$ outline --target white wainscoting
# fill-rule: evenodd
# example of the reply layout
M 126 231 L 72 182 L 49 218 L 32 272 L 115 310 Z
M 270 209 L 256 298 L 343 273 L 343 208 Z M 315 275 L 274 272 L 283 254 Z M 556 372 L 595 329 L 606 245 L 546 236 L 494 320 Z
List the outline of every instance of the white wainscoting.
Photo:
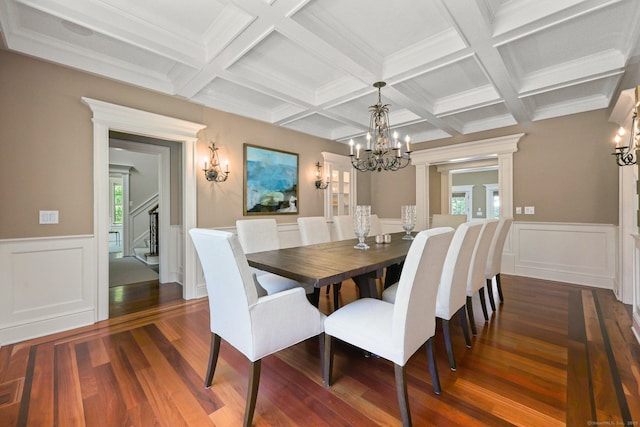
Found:
M 94 251 L 95 236 L 63 236 L 65 237 L 0 240 L 0 346 L 94 323 L 97 318 L 97 255 Z M 616 279 L 616 251 L 617 227 L 612 225 L 515 222 L 506 243 L 503 258 L 503 273 L 612 289 Z M 170 234 L 169 280 L 181 283 L 184 273 L 182 249 L 184 241 L 180 226 L 172 226 Z M 301 245 L 297 223 L 278 224 L 282 248 Z M 401 231 L 400 221 L 396 219 L 380 219 L 384 233 Z M 201 268 L 198 263 L 196 296 L 207 296 Z M 235 227 L 225 227 L 224 230 L 235 232 Z
M 0 318 L 0 345 L 12 343 L 94 323 L 97 317 L 96 308 L 97 279 L 95 274 L 96 257 L 92 250 L 93 244 L 93 236 L 72 236 L 68 237 L 44 238 L 6 240 L 0 241 Z
M 609 289 L 613 289 L 616 279 L 616 267 L 617 227 L 613 225 L 560 223 L 514 222 L 505 248 L 502 272 L 520 276 L 531 277 Z

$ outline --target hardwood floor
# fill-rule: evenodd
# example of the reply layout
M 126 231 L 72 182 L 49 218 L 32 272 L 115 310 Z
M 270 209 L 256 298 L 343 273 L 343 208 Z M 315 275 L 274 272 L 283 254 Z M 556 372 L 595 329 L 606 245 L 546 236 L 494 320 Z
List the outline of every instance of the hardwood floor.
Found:
M 160 285 L 158 281 L 153 281 L 113 287 L 109 289 L 109 318 L 112 318 L 176 302 L 182 301 L 183 290 L 182 286 L 176 283 L 168 283 Z
M 632 335 L 629 310 L 608 291 L 504 275 L 502 282 L 506 301 L 485 325 L 478 304 L 474 303 L 478 332 L 471 349 L 466 348 L 459 323 L 451 326 L 458 369 L 450 372 L 441 331 L 437 329 L 435 347 L 443 393 L 434 395 L 423 348 L 407 364 L 408 385 L 413 425 L 467 426 L 494 425 L 635 425 L 640 418 L 640 347 Z M 204 390 L 203 384 L 209 348 L 208 304 L 203 300 L 165 304 L 152 309 L 111 319 L 94 325 L 0 348 L 0 426 L 85 425 L 89 426 L 150 425 L 230 426 L 241 425 L 248 382 L 248 360 L 223 341 L 213 387 Z M 334 385 L 328 390 L 322 386 L 318 339 L 311 339 L 264 359 L 254 426 L 297 425 L 336 426 L 400 425 L 392 363 L 373 357 L 366 359 L 361 351 L 338 343 L 335 348 Z M 356 297 L 353 285 L 346 283 L 340 292 L 343 305 Z M 330 311 L 332 297 L 321 292 L 321 311 Z

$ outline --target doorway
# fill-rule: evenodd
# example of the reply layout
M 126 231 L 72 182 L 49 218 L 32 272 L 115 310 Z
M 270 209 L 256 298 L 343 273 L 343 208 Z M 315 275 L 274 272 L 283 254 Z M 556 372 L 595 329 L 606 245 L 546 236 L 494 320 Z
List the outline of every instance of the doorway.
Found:
M 94 188 L 94 224 L 95 242 L 92 248 L 96 260 L 95 273 L 97 280 L 97 287 L 95 295 L 95 321 L 106 320 L 109 315 L 108 259 L 108 238 L 109 224 L 108 209 L 105 205 L 108 193 L 108 185 L 109 131 L 117 131 L 167 140 L 177 141 L 181 147 L 182 174 L 180 188 L 183 196 L 182 209 L 182 221 L 176 246 L 180 275 L 179 280 L 183 285 L 183 299 L 190 299 L 206 295 L 206 287 L 197 285 L 197 257 L 193 245 L 187 242 L 188 230 L 197 226 L 195 158 L 195 149 L 198 132 L 205 128 L 205 125 L 125 107 L 89 98 L 81 97 L 82 102 L 88 105 L 93 114 Z

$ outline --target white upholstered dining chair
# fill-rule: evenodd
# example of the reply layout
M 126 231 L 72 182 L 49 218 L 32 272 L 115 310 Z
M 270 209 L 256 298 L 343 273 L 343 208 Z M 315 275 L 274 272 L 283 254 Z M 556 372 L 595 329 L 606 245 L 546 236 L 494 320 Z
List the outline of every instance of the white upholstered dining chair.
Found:
M 211 386 L 216 367 L 221 338 L 247 357 L 251 363 L 250 375 L 244 419 L 244 426 L 251 425 L 255 408 L 260 376 L 261 358 L 310 338 L 322 334 L 325 316 L 309 303 L 302 288 L 296 288 L 263 297 L 258 296 L 245 255 L 236 237 L 231 233 L 218 230 L 202 229 L 190 229 L 189 233 L 196 249 L 204 274 L 208 296 L 211 334 L 211 343 L 208 367 L 204 383 L 207 389 Z
M 435 214 L 433 214 L 432 217 L 431 228 L 434 228 L 448 226 L 456 229 L 459 225 L 468 221 L 467 215 Z
M 348 215 L 342 215 L 338 216 L 334 216 L 333 219 L 334 228 L 337 240 L 345 240 L 352 239 L 356 238 L 353 226 L 353 220 L 352 216 Z
M 496 285 L 500 301 L 503 302 L 504 300 L 501 284 L 500 273 L 501 269 L 502 257 L 506 238 L 513 221 L 513 218 L 501 218 L 490 247 L 487 261 L 486 276 L 486 284 L 488 297 L 493 311 L 496 310 L 493 291 L 493 278 L 495 277 L 496 281 Z
M 477 332 L 473 310 L 472 298 L 477 291 L 479 294 L 480 300 L 485 322 L 489 322 L 484 292 L 486 267 L 487 260 L 490 246 L 498 224 L 500 220 L 494 219 L 490 219 L 482 221 L 482 227 L 472 256 L 469 273 L 468 272 L 466 307 L 473 335 L 477 335 Z
M 305 246 L 315 244 L 326 243 L 331 241 L 331 233 L 325 217 L 299 217 L 297 220 L 302 245 Z M 342 285 L 340 282 L 326 287 L 327 288 L 326 292 L 329 293 L 331 287 L 333 287 L 334 310 L 338 308 L 339 304 L 339 293 Z
M 407 391 L 405 366 L 410 357 L 425 343 L 431 377 L 435 392 L 440 394 L 440 385 L 433 351 L 432 338 L 435 332 L 435 303 L 444 260 L 454 231 L 449 227 L 419 232 L 410 246 L 399 281 L 395 304 L 372 298 L 362 298 L 346 305 L 328 316 L 325 321 L 325 351 L 323 371 L 323 379 L 325 387 L 330 387 L 332 383 L 333 354 L 332 338 L 336 338 L 393 362 L 394 366 L 397 392 L 403 425 L 412 425 Z
M 344 240 L 357 238 L 356 237 L 353 226 L 353 217 L 349 215 L 333 216 L 334 229 L 338 240 Z M 380 221 L 376 214 L 372 214 L 370 220 L 370 230 L 368 236 L 373 236 L 382 234 L 382 231 Z
M 460 320 L 465 340 L 466 346 L 471 348 L 471 339 L 469 333 L 465 309 L 466 299 L 466 289 L 470 262 L 482 226 L 480 222 L 460 224 L 456 229 L 445 259 L 439 285 L 436 303 L 435 316 L 441 318 L 445 344 L 451 369 L 456 371 L 456 365 L 450 331 L 450 320 L 457 314 Z M 394 284 L 385 290 L 382 295 L 383 300 L 394 304 L 398 285 Z
M 246 254 L 270 250 L 280 249 L 280 244 L 278 234 L 276 219 L 251 219 L 249 220 L 236 220 L 236 230 L 240 244 Z M 281 291 L 298 287 L 303 287 L 314 305 L 318 306 L 318 301 L 319 291 L 311 285 L 303 284 L 291 279 L 261 270 L 250 267 L 251 271 L 256 275 L 256 279 L 262 288 L 270 295 Z
M 323 217 L 299 217 L 297 221 L 301 239 L 301 242 L 303 246 L 314 244 L 325 243 L 331 241 L 331 234 L 326 219 Z

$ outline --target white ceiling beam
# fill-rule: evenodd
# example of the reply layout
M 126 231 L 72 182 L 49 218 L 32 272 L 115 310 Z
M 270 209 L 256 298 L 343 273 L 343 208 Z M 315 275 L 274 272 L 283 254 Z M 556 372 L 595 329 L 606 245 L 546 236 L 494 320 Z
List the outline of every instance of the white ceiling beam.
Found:
M 449 11 L 457 27 L 469 45 L 476 53 L 479 62 L 483 67 L 489 78 L 503 98 L 508 109 L 519 124 L 526 125 L 531 122 L 531 115 L 524 104 L 519 98 L 518 93 L 512 82 L 505 63 L 497 50 L 491 37 L 491 29 L 476 0 L 457 0 L 459 1 L 448 2 L 444 5 Z

